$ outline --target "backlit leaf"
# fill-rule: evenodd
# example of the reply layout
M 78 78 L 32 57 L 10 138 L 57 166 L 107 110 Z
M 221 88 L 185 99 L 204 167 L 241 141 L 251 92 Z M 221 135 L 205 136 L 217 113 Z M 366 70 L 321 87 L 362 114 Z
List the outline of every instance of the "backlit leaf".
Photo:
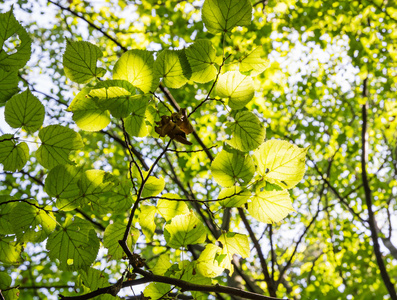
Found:
M 131 136 L 142 137 L 147 136 L 148 132 L 145 120 L 146 109 L 148 105 L 148 96 L 137 95 L 130 99 L 130 106 L 131 112 L 125 120 L 125 126 L 126 130 Z
M 249 257 L 250 253 L 250 248 L 248 238 L 246 235 L 232 232 L 222 233 L 218 240 L 223 246 L 221 253 L 226 255 L 225 259 L 220 263 L 220 266 L 230 270 L 230 273 L 233 273 L 234 267 L 231 262 L 233 258 L 233 255 L 237 254 L 244 258 Z
M 151 241 L 153 240 L 153 236 L 156 228 L 155 218 L 156 208 L 153 206 L 146 205 L 142 205 L 140 209 L 140 212 L 139 223 L 142 229 L 142 231 L 145 235 L 147 241 Z
M 47 212 L 34 206 L 24 202 L 20 202 L 13 208 L 11 213 L 11 217 L 13 221 L 12 225 L 17 237 L 18 241 L 23 243 L 30 242 L 41 242 L 46 239 L 51 232 L 55 229 L 56 225 L 55 218 L 52 212 Z M 32 202 L 32 203 L 37 205 L 37 203 Z
M 164 50 L 159 53 L 156 60 L 154 65 L 155 71 L 158 77 L 163 77 L 164 85 L 171 88 L 178 88 L 182 87 L 186 83 L 188 79 L 184 76 L 183 64 L 180 58 L 180 54 L 178 50 Z
M 19 69 L 23 67 L 27 63 L 30 58 L 31 52 L 31 40 L 27 32 L 14 17 L 13 11 L 12 9 L 7 12 L 0 15 L 0 67 L 8 71 L 15 69 Z M 20 41 L 20 43 L 15 53 L 8 54 L 4 44 L 15 36 L 17 36 Z
M 152 272 L 157 275 L 164 275 L 165 273 L 172 265 L 170 261 L 170 257 L 169 254 L 164 254 L 160 255 L 156 263 L 156 265 L 152 268 L 151 269 Z
M 105 214 L 114 211 L 128 209 L 132 202 L 129 188 L 130 186 L 117 181 L 106 180 L 111 174 L 104 172 L 106 171 L 93 169 L 85 171 L 78 183 L 82 194 L 81 203 L 98 212 L 98 213 Z
M 264 141 L 265 137 L 265 129 L 263 125 L 253 112 L 242 111 L 238 112 L 234 118 L 234 122 L 231 122 L 226 125 L 232 130 L 232 139 L 226 142 L 233 147 L 241 151 L 247 152 L 255 149 L 261 145 Z
M 144 188 L 142 192 L 142 197 L 147 197 L 156 196 L 164 189 L 165 185 L 164 179 L 163 177 L 157 178 L 154 176 L 150 176 L 146 182 Z
M 0 236 L 0 262 L 1 262 L 6 265 L 17 265 L 21 264 L 23 260 L 21 256 L 22 246 L 18 243 L 14 241 L 14 237 L 8 237 L 1 235 Z
M 126 225 L 123 222 L 117 221 L 109 225 L 106 228 L 103 239 L 103 244 L 108 250 L 108 255 L 111 259 L 118 260 L 122 258 L 125 254 L 119 243 L 119 240 L 122 240 L 126 229 Z M 133 250 L 135 244 L 140 234 L 138 229 L 131 227 L 130 230 L 129 235 L 127 238 L 127 244 L 129 248 Z
M 251 194 L 248 190 L 246 190 L 239 186 L 233 186 L 229 188 L 223 188 L 219 194 L 217 199 L 220 199 L 227 198 L 219 202 L 224 207 L 240 207 L 247 202 L 248 198 L 252 195 Z
M 26 143 L 24 142 L 17 144 L 14 137 L 10 134 L 5 134 L 0 137 L 0 162 L 3 166 L 4 170 L 9 171 L 14 171 L 22 169 L 25 165 L 29 157 L 29 149 Z
M 201 252 L 200 256 L 197 260 L 197 269 L 199 273 L 206 277 L 208 277 L 212 278 L 218 276 L 223 272 L 224 268 L 224 267 L 220 266 L 220 263 L 218 259 L 217 259 L 222 250 L 223 249 L 213 244 L 207 244 L 204 250 L 204 251 Z M 223 259 L 226 258 L 224 255 Z
M 229 32 L 236 26 L 246 26 L 251 23 L 252 13 L 252 6 L 250 0 L 205 0 L 202 10 L 202 18 L 205 25 L 209 32 L 215 34 L 223 32 Z
M 105 74 L 106 70 L 102 68 L 97 67 L 97 62 L 103 55 L 99 47 L 91 43 L 83 41 L 76 41 L 76 42 L 67 40 L 66 48 L 65 52 L 63 56 L 63 64 L 66 76 L 71 80 L 77 83 L 81 83 L 81 84 L 89 82 L 92 78 L 97 77 L 101 77 Z
M 12 225 L 11 212 L 17 203 L 18 202 L 7 202 L 11 200 L 13 200 L 11 196 L 0 195 L 0 235 L 5 235 L 14 234 L 14 231 Z
M 69 107 L 68 106 L 68 111 L 73 112 L 73 119 L 77 126 L 82 129 L 86 131 L 98 131 L 106 127 L 110 122 L 110 116 L 109 112 L 105 109 L 98 106 L 96 102 L 92 99 L 88 97 L 90 89 L 84 87 L 79 93 L 73 100 Z
M 43 128 L 39 131 L 39 137 L 41 141 L 41 145 L 38 149 L 36 153 L 36 157 L 40 164 L 49 169 L 55 167 L 56 165 L 70 163 L 69 156 L 70 152 L 74 150 L 78 150 L 83 147 L 83 143 L 80 135 L 76 132 L 69 128 L 58 125 L 50 125 Z
M 91 268 L 87 269 L 89 270 L 82 270 L 80 274 L 83 284 L 91 290 L 94 291 L 105 286 L 109 285 L 107 274 L 97 269 Z M 100 295 L 100 300 L 115 299 L 110 295 Z
M 7 71 L 1 68 L 0 69 L 0 103 L 3 103 L 10 99 L 12 96 L 18 92 L 18 74 L 17 70 L 15 70 Z
M 249 73 L 249 75 L 254 76 L 258 75 L 268 68 L 270 64 L 270 62 L 267 58 L 263 58 L 265 57 L 265 53 L 262 46 L 260 46 L 248 54 L 239 59 L 240 64 L 239 71 L 242 73 Z
M 80 199 L 82 194 L 79 187 L 77 183 L 80 178 L 82 174 L 82 167 L 78 168 L 72 165 L 67 164 L 65 165 L 59 165 L 50 170 L 46 178 L 45 183 L 45 190 L 49 196 L 58 198 L 56 204 L 57 208 L 61 210 L 68 211 L 75 209 L 81 205 Z
M 254 87 L 252 78 L 248 76 L 243 75 L 237 71 L 229 71 L 224 74 L 220 75 L 216 85 L 215 90 L 216 94 L 222 98 L 227 98 L 229 107 L 236 110 L 241 109 L 248 103 L 251 101 L 254 95 Z
M 214 177 L 215 181 L 219 184 L 224 187 L 230 187 L 234 185 L 247 185 L 254 175 L 255 169 L 252 158 L 247 155 L 246 157 L 243 153 L 236 151 L 230 152 L 223 150 L 219 153 L 218 153 L 211 165 L 211 172 Z
M 90 91 L 89 96 L 94 98 L 99 107 L 109 110 L 113 117 L 118 118 L 125 117 L 129 115 L 133 109 L 131 96 L 135 95 L 137 90 L 132 84 L 125 80 L 108 80 L 100 82 Z
M 177 215 L 190 213 L 187 204 L 182 201 L 174 201 L 163 199 L 159 199 L 157 203 L 156 207 L 161 216 L 167 221 L 168 221 Z M 173 194 L 163 194 L 161 197 L 172 199 L 180 199 L 179 195 Z
M 271 183 L 276 183 L 284 188 L 291 188 L 301 181 L 305 172 L 305 158 L 308 148 L 301 148 L 286 141 L 278 140 L 270 140 L 262 144 L 254 153 L 255 156 L 258 163 L 258 173 L 263 176 L 265 180 Z
M 188 245 L 202 243 L 205 241 L 206 235 L 206 231 L 202 222 L 195 216 L 193 212 L 182 215 L 178 215 L 173 218 L 170 223 L 165 226 L 164 236 L 166 240 L 168 246 L 174 248 L 186 247 Z
M 262 222 L 272 224 L 270 223 L 278 222 L 285 218 L 289 213 L 295 211 L 292 206 L 292 202 L 287 190 L 275 190 L 269 191 L 265 189 L 265 190 L 256 193 L 248 204 L 248 210 L 252 217 Z
M 191 80 L 201 83 L 205 83 L 210 81 L 214 79 L 217 73 L 217 68 L 215 67 L 215 63 L 220 65 L 222 62 L 222 60 L 217 58 L 216 51 L 209 40 L 197 40 L 185 50 L 186 55 L 192 70 Z
M 6 104 L 4 113 L 6 122 L 13 128 L 19 128 L 21 127 L 27 131 L 34 131 L 38 130 L 42 126 L 44 119 L 45 112 L 43 104 L 28 90 L 23 92 L 12 97 Z
M 154 74 L 154 67 L 153 69 L 154 61 L 153 55 L 150 51 L 133 49 L 135 50 L 130 50 L 124 53 L 116 63 L 113 70 L 113 79 L 120 79 L 129 81 L 133 85 L 141 90 L 145 93 L 149 93 L 150 91 L 154 91 L 158 85 L 158 78 Z
M 172 290 L 170 285 L 168 284 L 162 283 L 152 282 L 144 289 L 143 293 L 145 297 L 147 297 L 152 300 L 162 299 Z
M 61 269 L 71 270 L 84 269 L 89 267 L 96 258 L 99 247 L 99 241 L 92 226 L 88 221 L 75 217 L 74 220 L 68 218 L 63 225 L 49 236 L 46 247 L 49 252 L 48 254 L 50 258 L 59 260 Z

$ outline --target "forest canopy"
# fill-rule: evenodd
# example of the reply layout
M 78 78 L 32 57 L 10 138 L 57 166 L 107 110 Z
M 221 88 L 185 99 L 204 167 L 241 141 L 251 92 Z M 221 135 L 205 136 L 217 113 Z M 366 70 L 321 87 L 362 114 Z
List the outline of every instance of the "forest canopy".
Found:
M 203 1 L 123 0 L 6 0 L 0 7 L 0 300 L 29 299 L 350 299 L 397 299 L 397 104 L 396 100 L 397 4 L 393 1 L 207 0 Z

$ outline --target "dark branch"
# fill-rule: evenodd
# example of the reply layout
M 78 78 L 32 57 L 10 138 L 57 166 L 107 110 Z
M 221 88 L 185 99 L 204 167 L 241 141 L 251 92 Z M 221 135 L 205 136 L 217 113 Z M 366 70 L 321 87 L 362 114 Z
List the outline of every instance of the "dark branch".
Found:
M 125 47 L 119 42 L 114 38 L 93 23 L 88 20 L 82 15 L 78 13 L 73 11 L 67 7 L 65 7 L 51 0 L 49 0 L 47 1 L 57 6 L 63 10 L 61 11 L 67 11 L 71 13 L 73 15 L 77 17 L 86 22 L 90 26 L 100 32 L 106 37 L 113 42 L 118 46 L 124 51 L 127 51 L 127 48 Z
M 272 297 L 276 297 L 276 291 L 275 284 L 271 277 L 270 276 L 265 258 L 260 245 L 253 231 L 249 222 L 246 217 L 244 212 L 241 206 L 238 210 L 241 218 L 247 230 L 256 250 L 258 254 L 261 265 L 262 270 L 264 274 L 265 280 L 266 281 L 269 293 Z
M 362 141 L 361 154 L 361 161 L 362 179 L 364 190 L 365 197 L 368 213 L 368 221 L 371 233 L 371 239 L 372 237 L 374 251 L 381 276 L 388 291 L 392 300 L 397 300 L 397 295 L 394 284 L 392 283 L 383 260 L 382 255 L 380 248 L 374 214 L 372 207 L 372 199 L 371 190 L 368 179 L 366 167 L 367 163 L 368 148 L 367 133 L 367 128 L 368 124 L 367 117 L 368 102 L 362 105 L 362 128 L 361 137 Z M 368 93 L 367 88 L 368 78 L 366 78 L 363 83 L 363 97 L 368 97 Z

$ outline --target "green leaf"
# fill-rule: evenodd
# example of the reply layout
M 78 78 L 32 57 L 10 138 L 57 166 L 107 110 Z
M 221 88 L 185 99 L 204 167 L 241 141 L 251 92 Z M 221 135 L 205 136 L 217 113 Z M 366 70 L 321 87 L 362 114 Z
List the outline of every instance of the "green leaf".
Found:
M 159 213 L 167 222 L 177 215 L 185 214 L 189 213 L 189 210 L 187 205 L 182 201 L 172 201 L 164 199 L 159 199 L 156 206 Z M 176 194 L 163 194 L 161 197 L 165 198 L 174 199 L 182 199 Z
M 116 63 L 113 70 L 113 79 L 120 79 L 129 81 L 133 85 L 141 90 L 145 93 L 154 92 L 158 85 L 158 78 L 154 74 L 154 67 L 153 69 L 154 61 L 153 55 L 150 51 L 133 49 L 135 50 L 130 50 L 124 53 Z
M 180 51 L 176 50 L 164 50 L 159 53 L 155 62 L 154 67 L 156 73 L 158 77 L 163 77 L 164 85 L 171 88 L 179 88 L 186 84 L 188 80 L 185 76 L 183 64 L 180 58 Z
M 253 150 L 257 148 L 264 142 L 265 136 L 265 129 L 263 125 L 254 113 L 246 111 L 241 111 L 236 114 L 234 118 L 234 122 L 227 123 L 227 125 L 232 131 L 232 139 L 226 142 L 233 147 L 241 151 L 246 152 Z
M 305 158 L 308 148 L 301 148 L 286 141 L 278 140 L 270 140 L 262 144 L 254 153 L 256 159 L 258 163 L 258 173 L 263 176 L 266 181 L 277 184 L 284 188 L 291 188 L 301 181 L 305 172 Z
M 174 248 L 186 247 L 187 245 L 203 243 L 206 237 L 206 231 L 203 224 L 201 220 L 196 217 L 192 211 L 190 213 L 182 215 L 178 215 L 173 218 L 170 224 L 165 225 L 164 236 L 168 246 Z
M 148 299 L 155 300 L 160 299 L 164 299 L 164 295 L 165 296 L 172 290 L 171 285 L 163 283 L 156 283 L 152 282 L 145 288 L 143 293 L 145 297 L 148 297 Z
M 164 254 L 160 255 L 157 261 L 155 266 L 152 268 L 151 269 L 152 273 L 158 275 L 164 275 L 166 272 L 172 265 L 170 261 L 170 257 L 169 254 Z
M 156 196 L 161 192 L 162 192 L 165 186 L 164 178 L 163 177 L 157 178 L 154 176 L 150 176 L 146 182 L 141 196 L 145 198 L 148 197 Z M 145 173 L 144 176 L 146 176 Z
M 99 107 L 97 103 L 92 99 L 88 97 L 90 90 L 91 89 L 85 88 L 79 92 L 70 105 L 67 110 L 73 112 L 73 119 L 78 127 L 86 131 L 98 131 L 106 127 L 110 122 L 110 115 L 108 111 L 103 107 Z
M 31 52 L 31 40 L 27 32 L 14 17 L 12 9 L 10 11 L 2 14 L 0 14 L 0 67 L 8 71 L 15 69 L 19 69 L 26 65 L 26 64 L 30 58 Z M 7 54 L 7 50 L 4 46 L 6 41 L 12 42 L 15 44 L 17 43 L 15 39 L 17 36 L 20 41 L 20 45 L 16 47 L 17 51 L 11 54 Z
M 81 204 L 80 198 L 82 194 L 79 187 L 77 183 L 81 176 L 83 168 L 81 167 L 77 168 L 71 165 L 59 165 L 51 169 L 46 178 L 45 183 L 45 190 L 49 196 L 57 198 L 56 207 L 61 210 L 65 211 L 69 211 L 74 209 L 80 206 Z
M 92 291 L 94 291 L 105 286 L 109 286 L 108 278 L 106 277 L 108 277 L 106 273 L 99 270 L 92 268 L 87 269 L 89 270 L 82 270 L 80 273 L 83 284 L 87 287 Z M 109 299 L 114 299 L 113 297 Z
M 2 163 L 5 171 L 12 171 L 21 170 L 25 165 L 29 157 L 29 149 L 26 143 L 24 142 L 17 144 L 13 135 L 9 134 L 5 134 L 0 137 L 0 163 Z
M 96 258 L 99 248 L 99 241 L 94 230 L 89 222 L 75 216 L 74 220 L 70 219 L 67 219 L 61 228 L 52 233 L 48 238 L 46 247 L 49 252 L 48 254 L 51 259 L 59 259 L 61 269 L 69 270 L 86 269 L 93 263 Z
M 197 272 L 197 262 L 184 260 L 179 263 L 179 268 L 181 271 L 176 274 L 175 273 L 175 277 L 188 282 L 192 282 L 199 285 L 211 285 L 211 279 L 207 277 L 205 277 L 201 274 Z M 197 300 L 207 300 L 208 298 L 208 294 L 204 294 L 200 292 L 195 291 L 191 291 L 192 295 L 193 298 Z
M 39 137 L 42 143 L 36 152 L 36 156 L 39 163 L 46 168 L 50 169 L 60 164 L 66 164 L 71 162 L 68 157 L 71 151 L 80 149 L 84 146 L 80 135 L 76 132 L 69 128 L 58 125 L 50 125 L 43 128 L 39 131 Z
M 218 276 L 223 272 L 224 268 L 220 264 L 225 257 L 219 262 L 218 257 L 222 250 L 221 248 L 213 244 L 207 244 L 205 248 L 201 253 L 197 261 L 197 269 L 200 274 L 206 277 L 212 278 Z
M 124 223 L 120 221 L 116 221 L 116 222 L 109 225 L 106 228 L 103 239 L 103 244 L 108 250 L 108 255 L 111 259 L 118 260 L 122 258 L 125 254 L 118 241 L 123 239 L 124 233 L 127 227 Z M 129 235 L 127 239 L 127 244 L 132 251 L 136 242 L 140 235 L 139 230 L 131 226 Z
M 220 199 L 227 198 L 223 200 L 219 203 L 224 207 L 240 207 L 245 204 L 251 195 L 251 193 L 247 190 L 239 186 L 232 186 L 234 187 L 227 188 L 223 188 L 219 194 L 218 199 Z
M 230 274 L 232 274 L 234 270 L 233 264 L 231 262 L 233 258 L 233 255 L 237 254 L 241 256 L 242 258 L 246 258 L 250 256 L 250 248 L 248 238 L 248 236 L 237 233 L 229 232 L 227 233 L 222 233 L 218 240 L 223 246 L 221 253 L 226 255 L 225 260 L 224 258 L 220 264 L 220 266 L 230 270 Z
M 11 286 L 12 280 L 10 276 L 6 273 L 4 272 L 0 272 L 0 290 L 2 290 L 6 289 Z
M 99 82 L 90 92 L 88 96 L 94 97 L 97 104 L 101 108 L 109 110 L 113 117 L 118 118 L 123 118 L 128 116 L 131 112 L 133 108 L 133 102 L 131 96 L 136 94 L 137 90 L 132 84 L 125 80 L 107 80 Z
M 20 202 L 13 208 L 11 212 L 12 224 L 14 230 L 17 237 L 18 242 L 24 243 L 29 242 L 41 242 L 45 240 L 51 232 L 55 230 L 56 224 L 55 218 L 52 212 L 47 212 L 34 206 L 24 202 Z M 33 202 L 32 202 L 32 204 L 38 204 Z
M 14 237 L 8 237 L 0 235 L 0 262 L 1 262 L 6 265 L 18 265 L 22 263 L 23 259 L 21 256 L 22 248 L 21 244 L 18 243 L 14 241 Z
M 245 26 L 250 25 L 252 16 L 252 6 L 250 0 L 205 0 L 202 10 L 202 18 L 205 25 L 209 32 L 215 34 L 223 32 L 229 32 L 236 26 Z
M 153 236 L 156 228 L 155 217 L 156 209 L 154 206 L 148 205 L 142 205 L 140 209 L 139 219 L 139 223 L 141 227 L 142 231 L 145 235 L 148 242 L 150 242 L 153 240 Z
M 243 75 L 237 71 L 229 71 L 224 74 L 220 75 L 216 85 L 215 90 L 216 94 L 222 98 L 228 98 L 228 103 L 229 107 L 236 110 L 241 109 L 248 103 L 251 101 L 254 95 L 254 86 L 252 78 L 248 76 Z
M 12 97 L 6 104 L 4 113 L 6 122 L 13 128 L 22 128 L 29 132 L 38 131 L 42 125 L 44 120 L 45 110 L 43 104 L 28 90 L 23 92 Z
M 250 76 L 254 76 L 258 75 L 268 68 L 270 66 L 270 62 L 269 60 L 264 58 L 265 57 L 265 53 L 262 46 L 255 48 L 251 53 L 250 53 L 246 55 L 239 59 L 240 67 L 239 66 L 239 71 L 244 74 L 249 73 Z
M 216 51 L 212 45 L 211 41 L 207 40 L 197 40 L 190 46 L 185 51 L 186 55 L 192 71 L 191 80 L 201 83 L 205 83 L 210 81 L 214 79 L 218 71 L 214 64 L 220 64 L 223 62 L 218 59 L 216 55 Z
M 115 182 L 107 181 L 106 178 L 109 174 L 102 170 L 97 170 L 93 169 L 85 171 L 78 183 L 83 196 L 81 201 L 91 209 L 100 213 L 105 214 L 115 210 L 126 209 L 126 203 L 131 204 L 131 201 L 129 193 L 129 189 L 124 190 L 124 186 L 115 186 Z
M 148 132 L 145 120 L 145 115 L 148 104 L 148 97 L 139 95 L 133 98 L 131 102 L 131 113 L 125 120 L 125 126 L 126 130 L 131 136 L 142 137 L 147 136 Z
M 289 213 L 295 211 L 292 206 L 292 202 L 287 190 L 274 190 L 272 191 L 264 190 L 256 193 L 248 204 L 248 210 L 252 217 L 253 217 L 259 221 L 266 223 L 270 223 L 278 222 L 285 218 Z
M 14 287 L 11 289 L 6 291 L 2 291 L 2 296 L 3 294 L 4 299 L 11 300 L 15 300 L 19 299 L 20 291 L 18 288 L 19 287 Z
M 11 212 L 17 203 L 15 202 L 10 202 L 6 203 L 7 201 L 14 200 L 11 196 L 8 196 L 0 195 L 0 235 L 6 235 L 15 234 L 12 225 Z
M 97 62 L 103 55 L 99 47 L 96 46 L 91 43 L 83 41 L 79 41 L 75 42 L 67 40 L 66 48 L 65 52 L 63 56 L 63 64 L 66 76 L 71 80 L 77 83 L 82 84 L 87 83 L 93 78 L 98 77 L 102 77 L 106 73 L 105 69 L 97 67 Z
M 18 92 L 18 71 L 16 70 L 7 71 L 1 68 L 0 69 L 0 104 L 4 103 L 12 97 L 12 96 Z
M 217 183 L 224 187 L 230 187 L 237 184 L 242 185 L 247 185 L 250 181 L 254 175 L 255 169 L 252 158 L 248 154 L 246 157 L 243 153 L 236 151 L 230 152 L 223 150 L 219 153 L 218 153 L 211 165 L 211 171 L 214 178 Z

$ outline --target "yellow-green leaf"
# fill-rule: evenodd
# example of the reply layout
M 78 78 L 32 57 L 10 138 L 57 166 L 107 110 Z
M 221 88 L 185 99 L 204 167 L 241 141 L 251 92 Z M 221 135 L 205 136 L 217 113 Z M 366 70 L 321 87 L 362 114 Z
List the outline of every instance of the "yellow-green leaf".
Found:
M 226 258 L 225 254 L 221 259 L 219 259 L 222 249 L 214 244 L 207 244 L 205 248 L 201 253 L 199 258 L 197 260 L 197 269 L 200 274 L 206 277 L 212 278 L 220 275 L 224 271 L 224 267 L 220 266 L 221 261 Z
M 164 236 L 166 240 L 168 246 L 174 248 L 186 247 L 188 245 L 193 244 L 204 243 L 206 236 L 206 231 L 202 222 L 197 218 L 193 212 L 189 212 L 188 214 L 180 215 L 175 216 L 171 221 L 171 223 L 165 226 Z
M 167 221 L 171 220 L 171 219 L 177 215 L 185 214 L 189 213 L 189 210 L 187 204 L 182 201 L 175 201 L 164 199 L 159 199 L 156 206 L 158 211 L 163 218 Z M 170 193 L 160 196 L 164 198 L 175 199 L 180 199 L 179 195 L 175 194 L 171 194 Z
M 271 224 L 272 223 L 278 222 L 285 218 L 289 213 L 295 211 L 292 206 L 292 202 L 287 190 L 275 190 L 269 191 L 265 189 L 256 193 L 248 204 L 248 210 L 252 217 L 262 222 Z
M 218 240 L 222 245 L 222 249 L 221 254 L 225 254 L 226 256 L 219 265 L 222 267 L 230 270 L 230 274 L 233 274 L 234 268 L 231 262 L 233 258 L 233 255 L 237 254 L 244 258 L 249 257 L 250 253 L 250 248 L 248 238 L 248 236 L 242 234 L 231 232 L 227 232 L 229 233 L 224 233 L 220 236 Z
M 130 50 L 124 53 L 116 63 L 113 70 L 113 79 L 120 79 L 129 81 L 133 85 L 141 90 L 145 93 L 150 93 L 148 92 L 153 91 L 157 88 L 159 80 L 154 74 L 154 60 L 153 55 L 150 51 L 133 49 L 135 50 Z
M 284 188 L 291 188 L 301 181 L 305 172 L 305 156 L 308 148 L 301 148 L 286 141 L 278 140 L 271 140 L 264 143 L 254 152 L 258 165 L 258 173 L 263 176 L 266 181 L 277 184 Z
M 224 74 L 220 75 L 216 85 L 215 90 L 216 94 L 222 98 L 227 98 L 229 107 L 236 110 L 241 109 L 248 103 L 252 100 L 255 91 L 253 81 L 251 77 L 243 75 L 237 71 L 229 71 Z
M 230 187 L 237 184 L 242 185 L 247 185 L 254 175 L 255 169 L 252 158 L 248 154 L 247 156 L 242 153 L 237 151 L 230 152 L 223 150 L 219 153 L 218 153 L 211 166 L 211 172 L 214 177 L 215 181 L 219 184 L 224 187 Z
M 251 193 L 247 190 L 239 186 L 233 186 L 231 187 L 222 189 L 218 196 L 218 199 L 225 199 L 219 202 L 224 207 L 239 207 L 245 204 L 251 195 Z

